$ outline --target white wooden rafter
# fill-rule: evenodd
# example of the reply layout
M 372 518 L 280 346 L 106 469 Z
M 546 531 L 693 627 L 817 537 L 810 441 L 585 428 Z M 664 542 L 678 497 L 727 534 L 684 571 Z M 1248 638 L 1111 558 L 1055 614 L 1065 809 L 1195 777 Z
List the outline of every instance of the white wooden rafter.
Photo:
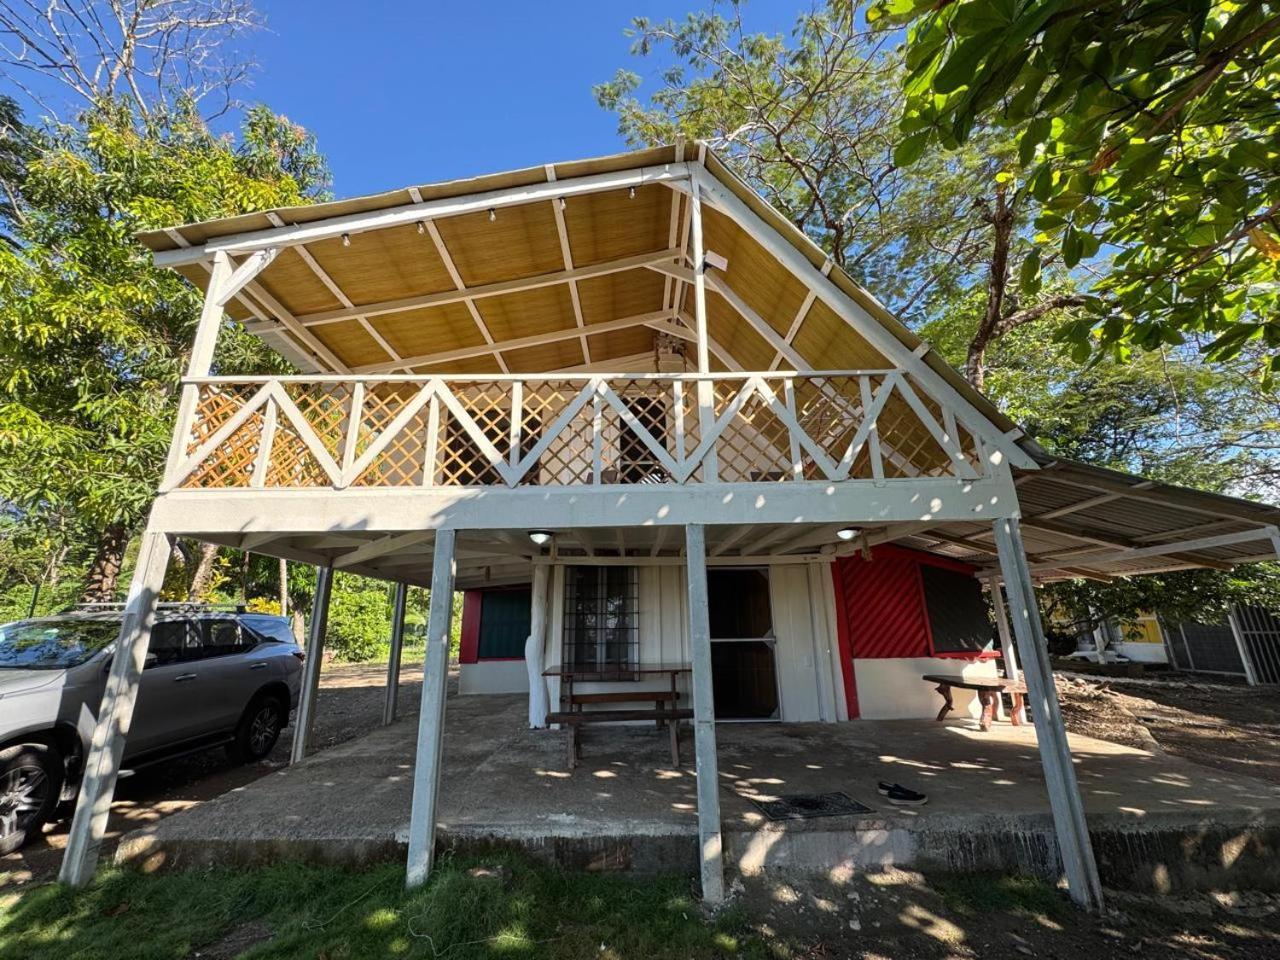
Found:
M 574 271 L 574 265 L 562 206 L 566 203 L 563 197 L 557 197 L 551 202 L 565 271 Z M 568 286 L 576 324 L 580 330 L 585 327 L 577 281 L 569 279 Z M 587 336 L 584 332 L 579 338 L 584 365 L 592 362 Z M 557 178 L 553 164 L 547 164 L 545 167 L 547 182 L 554 182 Z
M 462 300 L 486 343 L 492 347 L 495 341 L 475 301 L 475 297 L 471 296 L 434 221 L 426 220 L 424 224 L 440 259 L 456 288 L 463 295 Z M 491 352 L 503 373 L 511 373 L 500 350 L 494 348 Z

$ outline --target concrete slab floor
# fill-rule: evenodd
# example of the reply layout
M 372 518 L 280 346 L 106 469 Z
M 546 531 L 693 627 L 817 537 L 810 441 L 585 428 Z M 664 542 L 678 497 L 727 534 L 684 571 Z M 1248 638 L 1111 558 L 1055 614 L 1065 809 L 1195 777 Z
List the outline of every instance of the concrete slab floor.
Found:
M 723 827 L 728 863 L 748 873 L 772 867 L 823 872 L 877 865 L 1004 868 L 1052 874 L 1057 860 L 1034 729 L 1000 724 L 983 734 L 971 720 L 951 721 L 860 721 L 838 724 L 722 724 L 717 727 Z M 511 842 L 574 866 L 691 870 L 696 852 L 696 795 L 691 732 L 682 737 L 682 767 L 671 767 L 666 732 L 645 726 L 588 727 L 578 769 L 568 772 L 564 732 L 527 730 L 524 696 L 451 696 L 448 702 L 440 820 L 442 843 Z M 257 861 L 285 856 L 346 860 L 402 855 L 410 806 L 416 720 L 411 718 L 332 749 L 124 838 L 117 857 L 157 866 L 174 862 Z M 1184 760 L 1074 735 L 1070 742 L 1096 848 L 1109 844 L 1098 832 L 1119 831 L 1124 852 L 1114 869 L 1130 870 L 1135 857 L 1146 865 L 1153 887 L 1169 872 L 1167 849 L 1132 850 L 1131 832 L 1211 841 L 1202 854 L 1219 870 L 1225 844 L 1254 844 L 1254 858 L 1272 853 L 1271 842 L 1240 841 L 1243 832 L 1280 823 L 1280 786 L 1207 769 Z M 871 808 L 871 814 L 769 823 L 750 801 L 784 795 L 841 791 Z M 929 794 L 924 808 L 894 808 L 876 793 L 876 783 L 883 778 Z

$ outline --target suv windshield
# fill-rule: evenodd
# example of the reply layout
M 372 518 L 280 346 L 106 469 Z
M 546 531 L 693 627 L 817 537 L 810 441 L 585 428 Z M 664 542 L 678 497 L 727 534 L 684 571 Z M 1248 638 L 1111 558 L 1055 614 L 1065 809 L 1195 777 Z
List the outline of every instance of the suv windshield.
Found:
M 90 620 L 29 620 L 0 625 L 0 669 L 15 668 L 40 669 L 65 669 L 82 663 L 114 641 L 118 635 L 119 624 L 108 621 Z

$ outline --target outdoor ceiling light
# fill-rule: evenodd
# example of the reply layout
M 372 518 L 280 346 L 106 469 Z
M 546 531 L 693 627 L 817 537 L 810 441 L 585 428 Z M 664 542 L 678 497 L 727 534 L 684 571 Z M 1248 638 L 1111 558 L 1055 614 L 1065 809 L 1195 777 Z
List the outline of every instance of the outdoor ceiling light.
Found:
M 847 526 L 836 531 L 836 535 L 842 540 L 849 541 L 853 539 L 861 533 L 860 528 L 852 526 Z
M 496 210 L 493 208 L 489 208 L 488 213 L 488 217 L 490 222 L 495 222 L 497 218 Z
M 342 233 L 341 238 L 342 245 L 345 247 L 349 247 L 351 243 L 351 239 L 349 233 Z
M 544 530 L 532 530 L 528 532 L 528 536 L 532 543 L 540 547 L 544 546 L 552 540 L 554 534 L 550 531 Z

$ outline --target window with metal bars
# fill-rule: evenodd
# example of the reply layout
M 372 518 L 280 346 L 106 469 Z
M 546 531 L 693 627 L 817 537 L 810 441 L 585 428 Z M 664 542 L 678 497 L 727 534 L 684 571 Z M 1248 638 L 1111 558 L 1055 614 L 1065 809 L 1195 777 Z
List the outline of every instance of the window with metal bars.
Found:
M 636 568 L 619 566 L 569 566 L 565 574 L 565 607 L 563 633 L 563 661 L 576 670 L 596 670 L 612 673 L 622 673 L 638 665 L 638 580 Z

